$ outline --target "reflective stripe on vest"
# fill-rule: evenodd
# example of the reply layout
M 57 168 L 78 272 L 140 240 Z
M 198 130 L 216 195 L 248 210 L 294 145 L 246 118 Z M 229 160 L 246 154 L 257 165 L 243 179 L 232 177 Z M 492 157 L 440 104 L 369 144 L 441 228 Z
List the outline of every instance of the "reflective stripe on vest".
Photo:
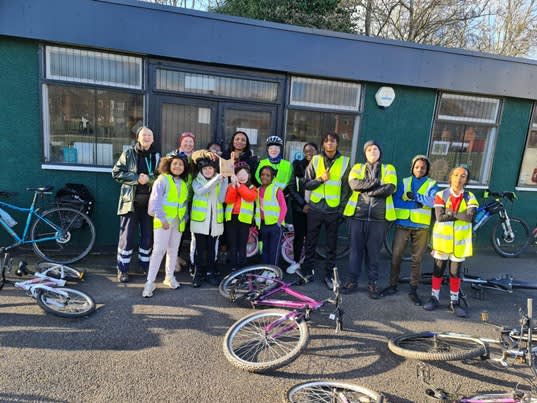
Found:
M 186 212 L 186 203 L 188 195 L 188 189 L 186 183 L 180 178 L 180 192 L 178 195 L 177 187 L 175 182 L 171 175 L 165 173 L 164 176 L 168 182 L 168 186 L 167 193 L 162 203 L 162 208 L 166 217 L 166 221 L 170 222 L 177 218 L 179 219 L 179 225 L 178 230 L 182 233 L 185 229 L 186 223 L 184 219 Z M 154 230 L 162 227 L 162 221 L 154 216 L 153 223 Z
M 199 195 L 194 194 L 191 211 L 191 221 L 201 222 L 205 221 L 208 213 L 209 205 L 209 196 L 210 192 L 206 192 L 205 194 Z M 217 199 L 216 204 L 217 210 L 217 214 L 216 219 L 217 223 L 222 223 L 224 220 L 224 213 L 222 204 Z M 217 183 L 216 188 L 216 198 L 218 198 L 220 194 L 220 185 L 221 184 Z
M 448 254 L 452 254 L 460 258 L 472 256 L 473 252 L 472 239 L 472 224 L 468 222 L 459 220 L 448 222 L 435 222 L 432 235 L 433 250 Z M 458 212 L 463 213 L 470 207 L 478 207 L 478 202 L 472 192 L 464 192 L 468 195 L 462 199 Z M 436 196 L 440 195 L 447 209 L 449 206 L 450 188 L 437 192 Z
M 394 166 L 390 164 L 381 164 L 381 184 L 392 184 L 397 187 L 397 178 Z M 353 191 L 348 201 L 343 213 L 346 216 L 353 216 L 355 212 L 359 197 L 360 191 Z M 366 164 L 357 163 L 353 167 L 349 175 L 349 183 L 351 179 L 357 179 L 361 180 L 365 178 L 365 174 Z M 386 204 L 385 219 L 388 221 L 393 221 L 396 219 L 396 215 L 392 195 L 389 195 L 386 199 Z
M 290 162 L 282 158 L 278 164 L 271 163 L 269 159 L 264 159 L 260 161 L 260 162 L 256 171 L 256 179 L 260 182 L 259 174 L 264 166 L 271 166 L 277 173 L 273 180 L 272 184 L 284 190 L 287 186 L 289 182 L 292 175 L 292 166 Z
M 277 199 L 277 195 L 278 187 L 271 183 L 265 190 L 263 197 L 263 223 L 266 225 L 272 225 L 277 223 L 279 218 L 280 212 L 280 207 Z M 255 216 L 256 224 L 259 228 L 261 223 L 261 219 L 260 208 L 257 207 Z M 261 206 L 261 202 L 258 193 L 257 206 Z
M 242 198 L 241 199 L 241 204 L 239 212 L 238 219 L 241 223 L 251 224 L 254 217 L 254 202 L 249 202 Z M 231 221 L 233 207 L 233 203 L 226 205 L 225 214 L 225 221 Z M 250 188 L 253 188 L 253 184 Z
M 423 206 L 414 209 L 398 208 L 395 209 L 397 219 L 402 219 L 404 220 L 409 219 L 413 222 L 419 224 L 430 225 L 432 210 L 429 206 Z M 419 187 L 417 193 L 427 196 L 431 188 L 436 185 L 436 181 L 429 178 Z M 403 179 L 403 186 L 402 201 L 410 201 L 406 196 L 406 193 L 412 190 L 412 182 L 413 176 Z
M 340 205 L 341 191 L 342 177 L 347 169 L 350 159 L 347 157 L 339 156 L 332 164 L 329 170 L 329 179 L 310 192 L 310 201 L 317 203 L 324 199 L 329 207 L 336 207 Z M 316 175 L 319 176 L 323 174 L 326 170 L 324 164 L 324 159 L 322 155 L 315 155 L 311 162 L 313 165 Z

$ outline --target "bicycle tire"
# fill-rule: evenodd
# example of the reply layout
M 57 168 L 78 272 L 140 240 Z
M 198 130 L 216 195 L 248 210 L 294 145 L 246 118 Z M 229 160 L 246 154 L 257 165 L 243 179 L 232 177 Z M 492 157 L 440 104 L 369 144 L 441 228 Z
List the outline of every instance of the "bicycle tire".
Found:
M 503 220 L 498 221 L 494 227 L 491 236 L 491 241 L 493 248 L 497 254 L 503 257 L 517 257 L 522 253 L 529 243 L 530 237 L 530 231 L 528 225 L 523 220 L 513 217 L 509 217 L 514 236 L 514 240 L 506 239 L 503 234 L 503 230 L 502 226 Z
M 76 262 L 84 258 L 91 250 L 95 241 L 95 228 L 90 218 L 85 214 L 75 209 L 63 207 L 57 207 L 45 211 L 40 215 L 41 217 L 34 221 L 31 230 L 31 236 L 33 249 L 36 254 L 43 259 L 49 262 L 64 264 L 68 264 Z M 56 230 L 44 220 L 46 220 L 54 224 L 60 230 Z M 57 238 L 47 241 L 39 241 L 39 239 L 52 237 Z
M 285 237 L 284 235 L 283 241 L 281 244 L 281 255 L 285 262 L 289 264 L 291 264 L 295 263 L 294 260 L 294 250 L 293 246 L 294 238 L 294 234 L 292 233 L 288 233 Z
M 281 323 L 270 329 L 270 334 L 265 334 L 264 327 L 269 324 L 288 316 L 291 312 L 284 310 L 265 310 L 252 313 L 235 322 L 227 331 L 223 341 L 223 347 L 224 353 L 229 362 L 236 367 L 251 372 L 260 373 L 279 368 L 294 360 L 306 346 L 309 338 L 309 332 L 306 322 L 292 318 L 287 318 Z
M 463 360 L 485 355 L 487 351 L 483 343 L 477 338 L 460 334 L 431 332 L 428 332 L 403 334 L 390 340 L 388 344 L 389 349 L 395 354 L 406 358 L 427 361 L 444 361 Z
M 287 391 L 284 401 L 290 403 L 313 403 L 350 402 L 373 403 L 381 403 L 385 401 L 383 395 L 362 386 L 335 381 L 310 381 L 295 385 Z
M 249 234 L 246 247 L 246 258 L 250 258 L 258 254 L 259 252 L 259 240 L 258 233 L 250 230 Z
M 85 272 L 63 265 L 50 262 L 40 262 L 37 266 L 40 273 L 48 276 L 53 278 L 60 279 L 73 282 L 82 280 L 85 276 Z M 63 271 L 63 276 L 61 275 Z
M 271 265 L 260 264 L 246 267 L 231 273 L 222 280 L 219 285 L 219 291 L 221 295 L 228 299 L 235 299 L 251 292 L 267 290 L 277 285 L 277 282 L 263 281 L 251 281 L 251 275 L 257 275 L 281 280 L 283 277 L 283 272 L 279 267 Z
M 95 302 L 92 297 L 81 291 L 68 288 L 54 288 L 49 290 L 42 289 L 38 291 L 36 298 L 38 305 L 44 310 L 57 316 L 69 318 L 74 318 L 86 316 L 95 311 Z M 68 294 L 68 298 L 63 296 L 58 292 L 64 292 Z
M 338 230 L 337 242 L 336 255 L 337 260 L 341 259 L 349 255 L 350 251 L 350 229 L 349 225 L 348 220 L 344 220 L 339 223 L 344 226 L 344 231 Z M 326 259 L 327 257 L 327 250 L 326 246 L 319 246 L 319 244 L 316 248 L 316 252 L 321 258 Z

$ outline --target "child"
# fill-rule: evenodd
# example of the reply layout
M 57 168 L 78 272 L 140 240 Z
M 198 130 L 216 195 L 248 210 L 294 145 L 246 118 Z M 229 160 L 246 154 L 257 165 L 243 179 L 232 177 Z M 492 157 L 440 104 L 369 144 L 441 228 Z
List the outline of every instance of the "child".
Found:
M 260 233 L 262 245 L 262 263 L 268 264 L 277 265 L 280 251 L 280 246 L 282 234 L 282 226 L 287 212 L 287 208 L 285 199 L 282 190 L 273 183 L 276 173 L 272 167 L 268 166 L 263 166 L 260 171 L 260 178 L 261 184 L 257 204 L 259 208 L 256 211 L 256 224 L 260 229 Z
M 215 251 L 217 239 L 223 233 L 224 227 L 224 218 L 223 201 L 224 203 L 227 187 L 227 182 L 221 174 L 217 174 L 215 166 L 216 162 L 208 158 L 201 158 L 196 161 L 199 172 L 192 184 L 194 194 L 193 199 L 191 213 L 191 222 L 190 226 L 195 244 L 195 254 L 194 260 L 196 268 L 192 286 L 196 288 L 200 287 L 206 275 L 209 281 L 215 285 L 218 285 L 218 279 L 215 275 L 213 269 L 209 270 L 214 274 L 209 275 L 208 269 L 215 263 Z
M 230 263 L 233 270 L 243 267 L 246 263 L 246 250 L 249 232 L 254 216 L 254 204 L 257 198 L 258 192 L 256 187 L 251 184 L 250 171 L 249 165 L 245 162 L 241 161 L 235 165 L 235 174 L 231 178 L 231 184 L 227 188 L 225 201 L 226 205 L 225 217 L 226 225 L 226 231 L 230 256 Z
M 154 235 L 153 252 L 150 259 L 148 275 L 142 295 L 147 298 L 152 297 L 155 287 L 154 283 L 164 254 L 166 254 L 165 277 L 163 284 L 172 289 L 177 289 L 180 285 L 174 277 L 174 272 L 181 236 L 185 228 L 185 218 L 187 206 L 188 190 L 187 186 L 188 170 L 188 163 L 186 157 L 178 156 L 162 158 L 159 168 L 160 175 L 154 183 L 149 200 L 148 214 L 154 217 L 153 223 Z
M 257 183 L 261 183 L 260 175 L 261 169 L 265 166 L 269 166 L 274 169 L 275 173 L 274 185 L 284 190 L 289 183 L 292 173 L 292 167 L 290 162 L 282 158 L 283 152 L 283 140 L 277 136 L 269 136 L 266 140 L 267 154 L 267 158 L 260 161 L 255 173 L 255 178 Z

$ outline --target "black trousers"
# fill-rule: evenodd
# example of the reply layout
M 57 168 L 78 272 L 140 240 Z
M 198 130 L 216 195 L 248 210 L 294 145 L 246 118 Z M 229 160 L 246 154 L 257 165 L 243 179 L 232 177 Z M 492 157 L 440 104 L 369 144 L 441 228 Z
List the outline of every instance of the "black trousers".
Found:
M 147 205 L 135 205 L 135 211 L 120 216 L 120 229 L 117 256 L 117 269 L 122 272 L 128 272 L 132 256 L 133 256 L 136 239 L 139 233 L 138 257 L 139 264 L 143 271 L 147 272 L 153 243 L 153 218 L 147 214 Z
M 304 244 L 304 239 L 306 235 L 307 231 L 307 214 L 294 210 L 293 211 L 294 240 L 293 245 L 294 261 L 298 263 L 301 259 L 301 255 Z
M 236 269 L 244 267 L 246 264 L 246 252 L 249 230 L 251 225 L 243 223 L 238 220 L 238 215 L 233 214 L 231 220 L 226 223 L 226 230 L 229 252 L 230 264 L 232 269 Z
M 322 226 L 324 226 L 326 238 L 324 241 L 327 247 L 327 257 L 324 263 L 324 268 L 325 274 L 329 274 L 335 265 L 338 229 L 338 212 L 333 212 L 327 213 L 312 209 L 307 213 L 307 224 L 308 232 L 306 236 L 306 248 L 305 259 L 301 269 L 306 274 L 311 274 L 315 263 L 316 250 Z
M 349 260 L 349 272 L 348 277 L 349 281 L 358 282 L 361 273 L 362 261 L 364 261 L 367 269 L 368 284 L 375 284 L 378 279 L 378 271 L 379 259 L 386 229 L 386 221 L 364 221 L 352 218 L 350 223 L 351 229 L 351 246 Z
M 209 269 L 215 264 L 215 248 L 218 237 L 214 237 L 209 235 L 194 233 L 192 234 L 195 239 L 195 254 L 194 259 L 197 270 L 202 274 L 204 274 L 208 271 L 214 271 Z

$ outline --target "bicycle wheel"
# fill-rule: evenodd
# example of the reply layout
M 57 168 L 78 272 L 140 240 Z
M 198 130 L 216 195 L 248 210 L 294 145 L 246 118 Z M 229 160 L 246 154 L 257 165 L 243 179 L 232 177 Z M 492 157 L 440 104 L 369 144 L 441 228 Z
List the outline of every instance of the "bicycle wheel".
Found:
M 36 298 L 39 306 L 46 311 L 61 317 L 73 318 L 86 316 L 92 313 L 95 309 L 95 302 L 90 296 L 81 291 L 67 288 L 54 288 L 49 290 L 41 289 L 38 293 Z M 68 294 L 66 296 L 61 294 L 62 293 Z
M 250 230 L 249 235 L 247 242 L 246 253 L 247 258 L 251 258 L 259 253 L 259 248 L 258 233 L 255 231 L 251 231 Z
M 396 227 L 395 222 L 390 222 L 387 228 L 384 240 L 384 247 L 390 258 L 393 254 L 393 249 L 392 249 L 394 237 L 395 237 Z M 409 242 L 403 254 L 402 261 L 411 261 L 411 254 L 409 244 Z
M 74 209 L 61 207 L 59 208 L 53 208 L 42 213 L 32 225 L 31 236 L 34 252 L 40 257 L 47 261 L 62 264 L 69 264 L 80 260 L 86 256 L 92 248 L 95 240 L 95 228 L 89 217 L 83 213 Z
M 483 343 L 478 339 L 474 337 L 459 334 L 449 333 L 424 332 L 422 333 L 412 333 L 401 335 L 390 340 L 388 344 L 389 349 L 395 354 L 407 358 L 425 361 L 443 361 L 462 360 L 480 356 L 486 354 L 486 349 Z
M 39 262 L 38 265 L 38 269 L 40 273 L 53 278 L 62 279 L 68 281 L 79 281 L 83 279 L 85 274 L 84 272 L 75 269 L 64 265 L 48 262 Z
M 281 244 L 281 255 L 284 260 L 289 264 L 291 264 L 295 263 L 294 260 L 294 250 L 293 246 L 294 238 L 294 232 L 290 232 L 285 235 Z
M 219 289 L 220 294 L 226 298 L 234 300 L 241 297 L 251 292 L 258 292 L 272 288 L 276 286 L 277 282 L 271 281 L 272 278 L 281 280 L 283 276 L 282 270 L 278 266 L 260 264 L 258 265 L 249 266 L 231 273 L 228 275 L 220 282 Z
M 223 347 L 226 358 L 235 366 L 241 369 L 258 373 L 281 367 L 294 360 L 306 345 L 309 337 L 308 327 L 304 321 L 288 317 L 293 313 L 285 310 L 265 310 L 248 315 L 233 324 L 224 336 Z
M 350 228 L 348 220 L 338 219 L 340 224 L 338 231 L 337 243 L 336 254 L 336 259 L 341 259 L 347 256 L 350 252 Z M 322 258 L 326 260 L 328 251 L 326 245 L 318 245 L 316 249 L 317 254 Z
M 509 218 L 512 231 L 512 237 L 510 234 L 506 234 L 503 227 L 504 221 L 500 220 L 494 227 L 491 236 L 492 245 L 497 254 L 503 257 L 515 257 L 519 256 L 529 243 L 530 233 L 528 225 L 520 219 L 516 218 Z
M 383 395 L 361 386 L 333 381 L 311 381 L 295 385 L 288 390 L 286 394 L 286 402 L 293 403 L 300 403 L 305 402 L 314 403 L 354 402 L 365 403 L 380 403 L 384 401 Z

